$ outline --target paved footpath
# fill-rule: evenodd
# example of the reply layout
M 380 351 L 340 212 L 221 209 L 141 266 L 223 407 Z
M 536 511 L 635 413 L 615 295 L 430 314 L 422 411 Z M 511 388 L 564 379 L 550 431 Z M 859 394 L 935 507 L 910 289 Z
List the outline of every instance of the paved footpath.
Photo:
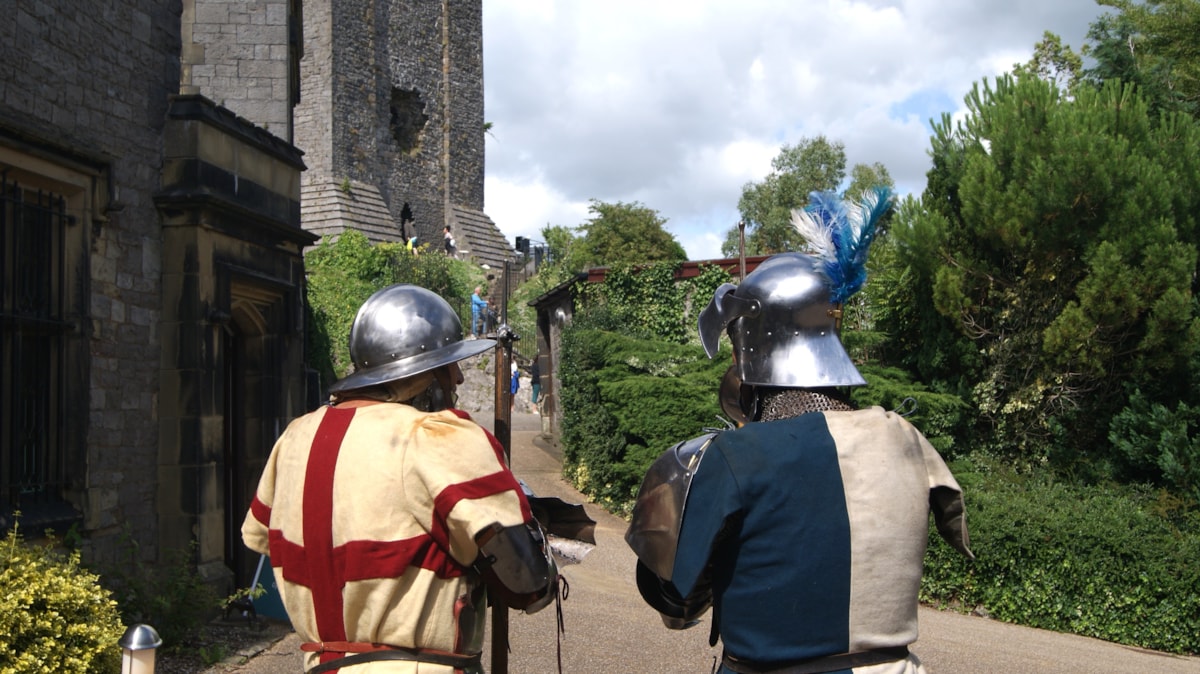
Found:
M 512 674 L 549 674 L 556 671 L 559 646 L 565 674 L 708 674 L 721 649 L 708 647 L 708 621 L 682 633 L 665 629 L 656 613 L 643 603 L 633 582 L 634 556 L 623 540 L 626 522 L 589 503 L 585 507 L 597 524 L 597 546 L 581 564 L 562 568 L 571 590 L 562 605 L 565 634 L 557 635 L 555 611 L 552 606 L 535 615 L 510 612 L 510 650 L 508 671 Z M 1200 674 L 1200 660 L 1122 646 L 1103 641 L 1029 628 L 922 607 L 920 614 L 921 639 L 911 647 L 931 673 L 1033 674 Z M 515 413 L 512 425 L 512 464 L 515 473 L 539 496 L 556 496 L 572 502 L 587 501 L 562 480 L 557 451 L 541 437 L 540 419 L 536 415 Z M 301 670 L 298 638 L 293 633 L 263 647 L 247 664 L 214 666 L 209 672 L 239 672 L 245 674 L 298 674 Z M 491 672 L 490 654 L 485 651 L 485 667 Z

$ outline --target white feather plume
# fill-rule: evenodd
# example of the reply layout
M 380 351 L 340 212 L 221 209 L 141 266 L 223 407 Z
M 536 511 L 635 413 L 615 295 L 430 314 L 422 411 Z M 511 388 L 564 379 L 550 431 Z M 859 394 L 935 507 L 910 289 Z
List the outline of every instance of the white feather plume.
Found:
M 807 252 L 811 253 L 824 260 L 836 259 L 836 252 L 830 230 L 827 226 L 817 219 L 815 215 L 803 209 L 793 209 L 791 221 L 795 229 L 805 239 Z

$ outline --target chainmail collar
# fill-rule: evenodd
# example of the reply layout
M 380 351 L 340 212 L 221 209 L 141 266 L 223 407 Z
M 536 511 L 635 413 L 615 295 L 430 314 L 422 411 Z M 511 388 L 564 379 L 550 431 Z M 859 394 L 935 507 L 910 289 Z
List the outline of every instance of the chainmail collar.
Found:
M 805 389 L 772 389 L 761 394 L 761 408 L 760 421 L 771 421 L 796 417 L 810 412 L 825 411 L 849 411 L 855 409 L 851 404 L 843 399 L 830 389 L 817 390 Z

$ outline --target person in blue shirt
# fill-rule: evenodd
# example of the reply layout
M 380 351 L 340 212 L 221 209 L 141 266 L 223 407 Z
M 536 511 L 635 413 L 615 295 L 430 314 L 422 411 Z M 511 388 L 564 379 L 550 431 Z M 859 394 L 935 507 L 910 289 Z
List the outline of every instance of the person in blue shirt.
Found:
M 515 403 L 515 401 L 519 388 L 520 375 L 518 366 L 515 361 L 511 365 L 510 396 L 510 410 Z
M 471 297 L 471 334 L 476 337 L 480 336 L 486 325 L 486 315 L 488 302 L 481 297 L 481 287 L 476 286 Z

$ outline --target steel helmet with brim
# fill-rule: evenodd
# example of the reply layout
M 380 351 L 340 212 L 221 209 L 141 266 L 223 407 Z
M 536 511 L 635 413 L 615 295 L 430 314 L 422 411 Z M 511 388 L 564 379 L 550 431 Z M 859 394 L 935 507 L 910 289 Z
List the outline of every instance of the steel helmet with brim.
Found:
M 496 346 L 492 339 L 464 340 L 461 321 L 448 302 L 430 290 L 412 284 L 398 284 L 376 291 L 360 308 L 351 327 L 349 342 L 350 355 L 355 371 L 330 386 L 331 393 L 364 388 L 414 376 L 474 356 Z

